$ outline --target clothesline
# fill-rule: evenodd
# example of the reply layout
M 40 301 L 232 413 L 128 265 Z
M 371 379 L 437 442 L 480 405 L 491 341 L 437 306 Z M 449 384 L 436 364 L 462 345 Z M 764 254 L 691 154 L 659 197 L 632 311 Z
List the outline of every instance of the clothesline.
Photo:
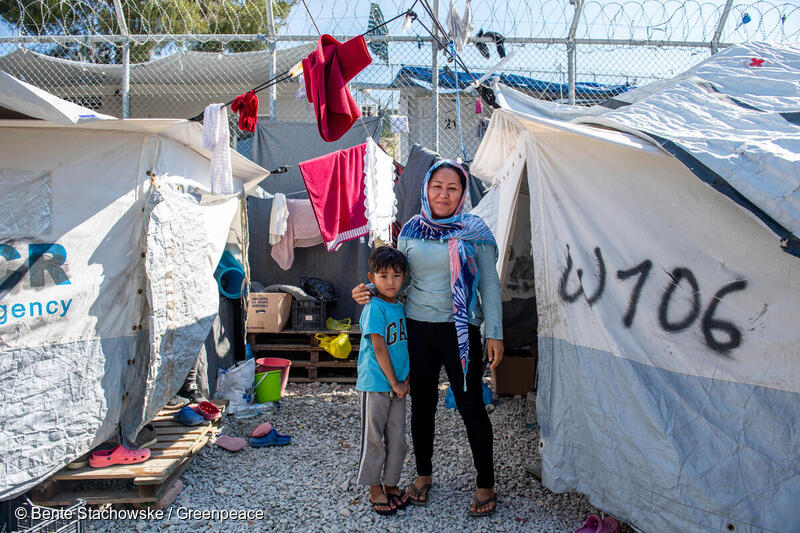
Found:
M 245 93 L 255 93 L 287 80 L 294 78 L 292 72 L 296 66 L 293 67 L 281 73 L 251 89 Z M 418 21 L 417 15 L 412 10 L 419 0 L 415 0 L 411 8 L 393 17 L 382 24 L 366 31 L 358 36 L 366 36 L 369 34 L 403 16 L 409 16 Z M 188 120 L 197 121 L 202 119 L 203 113 L 202 112 Z M 226 107 L 231 105 L 235 99 L 233 99 L 221 105 Z M 313 23 L 313 16 L 311 18 Z
M 427 0 L 415 0 L 409 9 L 391 18 L 383 23 L 368 30 L 358 36 L 366 36 L 396 20 L 404 16 L 409 17 L 418 22 L 436 43 L 439 48 L 443 49 L 447 56 L 463 69 L 470 77 L 476 85 L 478 81 L 473 75 L 458 54 L 448 46 L 453 42 L 437 17 L 434 13 Z M 255 93 L 287 80 L 292 79 L 295 66 L 256 86 L 245 93 Z M 423 8 L 430 17 L 436 27 L 446 39 L 445 43 L 426 25 L 421 21 L 413 9 L 419 1 Z M 188 120 L 197 121 L 202 119 L 203 113 L 202 112 Z M 231 105 L 235 99 L 223 104 L 222 107 L 226 107 Z M 317 27 L 313 17 L 309 11 L 309 16 Z

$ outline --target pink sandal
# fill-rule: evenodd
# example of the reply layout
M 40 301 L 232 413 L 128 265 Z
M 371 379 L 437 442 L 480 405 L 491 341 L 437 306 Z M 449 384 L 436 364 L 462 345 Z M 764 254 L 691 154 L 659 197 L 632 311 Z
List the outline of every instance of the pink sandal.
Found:
M 237 452 L 243 449 L 246 445 L 246 439 L 239 437 L 233 437 L 222 435 L 216 438 L 215 444 L 220 447 L 226 450 L 233 452 Z
M 203 401 L 194 406 L 193 404 L 192 408 L 196 413 L 200 415 L 206 420 L 212 421 L 217 419 L 221 417 L 221 411 L 216 405 L 209 401 Z
M 135 450 L 130 450 L 119 444 L 115 448 L 107 450 L 98 450 L 92 453 L 89 459 L 89 466 L 96 468 L 100 468 L 120 464 L 131 464 L 145 462 L 151 455 L 150 449 L 146 448 Z
M 268 423 L 263 423 L 254 428 L 250 435 L 251 437 L 258 438 L 263 437 L 269 434 L 273 429 L 272 423 L 266 422 Z

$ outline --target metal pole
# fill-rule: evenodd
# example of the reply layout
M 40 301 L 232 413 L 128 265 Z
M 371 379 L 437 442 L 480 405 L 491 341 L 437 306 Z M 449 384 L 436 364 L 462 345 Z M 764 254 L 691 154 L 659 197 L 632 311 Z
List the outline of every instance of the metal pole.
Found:
M 438 120 L 439 108 L 439 97 L 438 93 L 439 85 L 439 78 L 438 51 L 436 41 L 431 41 L 432 51 L 432 110 L 434 134 L 434 151 L 439 153 L 439 124 Z M 433 0 L 433 5 L 432 12 L 438 17 L 439 4 L 438 0 Z M 433 26 L 433 33 L 438 37 L 438 30 L 435 23 Z
M 569 31 L 567 47 L 568 71 L 568 96 L 570 105 L 575 105 L 575 99 L 576 65 L 576 42 L 575 37 L 583 6 L 583 0 L 570 0 L 575 6 L 575 10 Z
M 267 16 L 267 26 L 268 44 L 270 52 L 268 79 L 274 79 L 276 72 L 276 48 L 273 4 L 272 0 L 266 0 Z M 277 110 L 277 86 L 274 85 L 269 88 L 269 98 L 270 120 L 276 120 Z
M 130 47 L 129 32 L 122 8 L 120 0 L 113 0 L 114 7 L 116 16 L 120 30 L 120 33 L 124 36 L 122 48 L 122 64 L 123 68 L 122 77 L 122 85 L 121 89 L 122 95 L 122 118 L 129 118 L 130 114 Z
M 731 9 L 733 0 L 727 0 L 722 13 L 713 37 L 711 44 L 711 51 L 712 55 L 717 53 L 719 47 L 719 43 L 721 36 L 723 30 Z
M 567 78 L 568 86 L 568 101 L 570 105 L 574 105 L 575 103 L 576 59 L 575 57 L 576 47 L 575 43 L 567 43 L 567 71 L 568 80 Z
M 126 40 L 123 44 L 122 51 L 123 55 L 122 60 L 122 97 L 122 118 L 130 118 L 130 42 Z

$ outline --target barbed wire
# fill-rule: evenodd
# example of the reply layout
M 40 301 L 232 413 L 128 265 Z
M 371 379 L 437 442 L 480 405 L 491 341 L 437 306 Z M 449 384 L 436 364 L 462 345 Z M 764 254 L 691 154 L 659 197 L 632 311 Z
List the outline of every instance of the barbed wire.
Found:
M 273 0 L 277 35 L 268 35 L 266 0 L 120 0 L 129 35 L 123 35 L 111 0 L 5 0 L 0 11 L 0 69 L 66 99 L 110 115 L 123 116 L 123 45 L 130 48 L 129 117 L 188 118 L 199 114 L 208 103 L 225 102 L 269 79 L 269 64 L 274 44 L 277 73 L 288 69 L 316 47 L 317 32 L 300 0 Z M 625 87 L 637 86 L 676 75 L 708 57 L 715 50 L 713 40 L 719 31 L 720 46 L 745 40 L 800 41 L 800 5 L 788 2 L 760 1 L 733 2 L 721 29 L 725 0 L 584 0 L 574 37 L 574 81 Z M 401 32 L 402 19 L 387 25 L 385 57 L 379 57 L 352 81 L 353 92 L 358 104 L 372 112 L 407 114 L 410 131 L 385 135 L 401 162 L 414 142 L 433 147 L 435 131 L 439 133 L 441 154 L 454 158 L 462 155 L 456 129 L 457 107 L 452 89 L 440 91 L 438 116 L 433 116 L 430 80 L 403 80 L 404 69 L 417 67 L 431 74 L 433 39 L 416 23 L 405 34 Z M 520 78 L 523 91 L 536 98 L 568 102 L 569 64 L 568 39 L 576 9 L 571 0 L 472 0 L 473 28 L 505 36 L 503 74 Z M 377 5 L 386 21 L 409 8 L 414 0 L 305 0 L 321 32 L 343 37 L 363 33 L 368 27 L 371 4 Z M 296 80 L 276 84 L 276 120 L 313 123 L 314 114 Z M 465 150 L 469 159 L 480 143 L 482 127 L 492 112 L 489 106 L 478 107 L 476 94 L 461 92 L 461 118 Z M 475 75 L 489 74 L 500 59 L 500 47 L 490 41 L 482 52 L 472 42 L 458 55 Z M 602 100 L 603 96 L 575 98 L 577 103 L 588 104 Z M 234 142 L 247 140 L 231 121 Z M 443 21 L 450 2 L 440 0 L 439 15 Z M 439 66 L 453 65 L 440 53 Z M 261 115 L 269 115 L 270 105 L 264 104 Z M 456 7 L 463 10 L 464 0 L 456 0 Z
M 711 40 L 717 29 L 725 4 L 725 0 L 585 0 L 575 37 L 588 39 L 687 41 L 698 42 Z M 237 34 L 267 34 L 267 0 L 120 0 L 129 33 L 160 42 L 172 35 Z M 0 14 L 17 36 L 111 36 L 121 33 L 112 2 L 103 0 L 6 0 Z M 495 31 L 509 37 L 552 39 L 567 39 L 575 9 L 574 0 L 525 0 L 510 2 L 503 0 L 473 0 L 472 6 L 474 28 Z M 762 0 L 734 2 L 722 33 L 723 41 L 766 40 L 790 41 L 800 39 L 800 4 Z M 355 35 L 367 29 L 371 3 L 377 4 L 387 18 L 408 9 L 412 0 L 313 0 L 308 2 L 309 9 L 321 32 L 337 35 Z M 273 0 L 273 8 L 279 34 L 305 35 L 317 33 L 303 5 L 296 0 Z M 442 0 L 438 15 L 443 19 L 450 5 Z M 390 28 L 390 33 L 399 34 L 400 22 Z M 456 6 L 463 10 L 463 1 L 458 1 Z

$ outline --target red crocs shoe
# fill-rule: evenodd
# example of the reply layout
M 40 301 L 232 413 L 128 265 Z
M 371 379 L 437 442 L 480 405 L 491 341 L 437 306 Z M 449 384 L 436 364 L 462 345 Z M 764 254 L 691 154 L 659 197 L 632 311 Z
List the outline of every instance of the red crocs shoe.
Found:
M 217 419 L 221 417 L 221 412 L 216 405 L 209 401 L 203 401 L 194 406 L 193 404 L 192 408 L 196 413 L 200 415 L 206 420 L 212 421 Z
M 97 450 L 91 454 L 88 461 L 90 466 L 96 468 L 101 468 L 121 464 L 131 464 L 145 462 L 151 455 L 150 449 L 146 448 L 135 450 L 130 450 L 119 444 L 115 448 L 107 450 Z

